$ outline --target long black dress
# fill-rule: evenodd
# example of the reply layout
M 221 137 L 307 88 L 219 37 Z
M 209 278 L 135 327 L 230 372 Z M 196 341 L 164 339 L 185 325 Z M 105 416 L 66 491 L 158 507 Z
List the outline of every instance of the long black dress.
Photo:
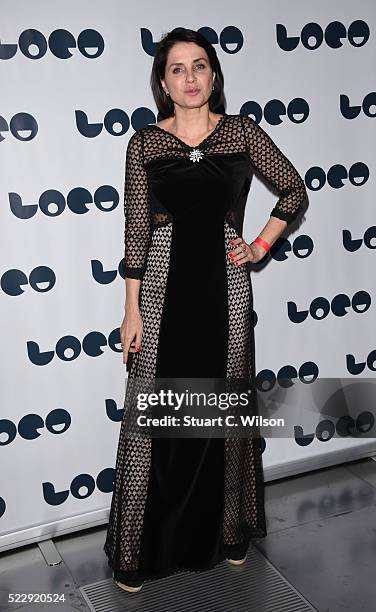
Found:
M 126 158 L 125 193 L 125 277 L 141 279 L 140 306 L 143 323 L 142 351 L 132 354 L 128 382 L 135 378 L 181 377 L 246 378 L 255 376 L 254 332 L 252 322 L 253 298 L 249 264 L 235 265 L 228 261 L 231 240 L 242 235 L 244 213 L 253 167 L 280 193 L 271 215 L 290 222 L 300 213 L 306 194 L 304 183 L 296 169 L 259 125 L 248 116 L 223 114 L 212 132 L 195 148 L 155 124 L 137 130 L 129 140 Z M 184 570 L 207 570 L 226 558 L 242 558 L 252 538 L 265 537 L 264 488 L 260 438 L 133 438 L 126 433 L 126 421 L 131 418 L 131 399 L 127 391 L 117 453 L 114 486 L 105 551 L 116 578 L 128 584 L 161 577 Z

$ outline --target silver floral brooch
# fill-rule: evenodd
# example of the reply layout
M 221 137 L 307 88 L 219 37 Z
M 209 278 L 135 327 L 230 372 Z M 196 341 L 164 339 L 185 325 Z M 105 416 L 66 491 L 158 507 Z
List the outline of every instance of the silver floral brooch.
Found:
M 189 159 L 193 162 L 200 161 L 200 160 L 203 156 L 202 150 L 201 152 L 199 148 L 195 148 L 190 152 Z

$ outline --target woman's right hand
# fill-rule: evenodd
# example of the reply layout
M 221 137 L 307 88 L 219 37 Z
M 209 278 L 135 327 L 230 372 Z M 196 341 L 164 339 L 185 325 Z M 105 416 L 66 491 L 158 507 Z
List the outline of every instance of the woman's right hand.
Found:
M 141 342 L 143 330 L 143 323 L 140 311 L 139 309 L 126 309 L 125 315 L 122 323 L 120 327 L 120 333 L 123 350 L 123 364 L 127 364 L 128 352 L 137 352 L 141 350 Z

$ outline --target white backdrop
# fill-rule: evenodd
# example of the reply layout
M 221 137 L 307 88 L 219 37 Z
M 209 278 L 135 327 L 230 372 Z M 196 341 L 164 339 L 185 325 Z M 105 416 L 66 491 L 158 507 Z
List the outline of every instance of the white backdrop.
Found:
M 228 114 L 241 112 L 255 117 L 305 178 L 310 201 L 304 220 L 278 242 L 282 248 L 252 273 L 256 323 L 257 371 L 271 370 L 279 381 L 286 365 L 296 369 L 295 385 L 303 385 L 298 373 L 310 362 L 322 378 L 337 377 L 349 384 L 374 376 L 376 366 L 375 267 L 375 132 L 376 98 L 374 75 L 376 8 L 373 0 L 320 2 L 236 0 L 218 7 L 196 0 L 178 5 L 162 0 L 157 3 L 89 0 L 57 2 L 3 0 L 0 33 L 1 106 L 0 121 L 2 262 L 1 267 L 2 336 L 0 440 L 0 550 L 107 521 L 126 378 L 118 336 L 124 306 L 123 251 L 123 192 L 125 151 L 128 140 L 136 128 L 158 119 L 149 84 L 154 45 L 164 33 L 178 26 L 203 29 L 214 44 L 224 72 Z M 266 480 L 375 453 L 375 439 L 334 438 L 301 446 L 291 431 L 291 438 L 267 440 L 263 456 Z M 250 242 L 263 227 L 277 198 L 255 176 L 248 199 L 243 237 Z M 344 308 L 323 316 L 320 308 L 341 293 Z M 299 323 L 292 315 L 295 303 L 297 312 L 308 311 Z M 359 307 L 350 303 L 359 292 Z M 320 297 L 315 313 L 309 306 Z M 349 238 L 360 240 L 355 249 Z M 363 370 L 350 366 L 363 362 Z

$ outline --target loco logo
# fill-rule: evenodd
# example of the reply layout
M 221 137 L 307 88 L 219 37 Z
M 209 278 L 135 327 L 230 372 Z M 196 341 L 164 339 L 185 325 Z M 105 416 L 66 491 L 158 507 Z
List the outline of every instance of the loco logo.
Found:
M 34 60 L 39 59 L 44 57 L 49 49 L 54 56 L 60 59 L 70 59 L 73 55 L 71 49 L 78 49 L 83 56 L 90 59 L 94 59 L 102 55 L 105 46 L 103 38 L 99 32 L 92 29 L 86 29 L 81 32 L 76 40 L 72 33 L 64 29 L 59 29 L 52 31 L 47 40 L 44 34 L 35 29 L 27 29 L 21 33 L 17 43 L 0 43 L 0 59 L 4 60 L 8 60 L 14 57 L 19 49 L 26 58 Z
M 346 361 L 347 369 L 351 375 L 359 375 L 364 371 L 367 366 L 370 371 L 376 372 L 376 350 L 372 350 L 368 355 L 365 361 L 356 361 L 354 355 L 350 354 L 346 354 Z
M 342 164 L 335 164 L 326 172 L 321 167 L 317 166 L 311 168 L 306 172 L 305 179 L 306 186 L 312 191 L 318 191 L 324 187 L 327 184 L 334 189 L 339 189 L 345 186 L 347 180 L 355 187 L 363 186 L 368 181 L 370 173 L 368 166 L 362 162 L 355 162 L 348 171 Z
M 91 357 L 98 357 L 104 353 L 103 347 L 107 346 L 115 352 L 122 353 L 120 333 L 120 327 L 113 330 L 109 335 L 108 339 L 104 334 L 98 331 L 93 331 L 88 333 L 81 342 L 79 339 L 71 335 L 64 336 L 58 340 L 54 350 L 42 351 L 38 343 L 34 341 L 27 341 L 27 349 L 29 360 L 35 365 L 42 366 L 51 363 L 56 355 L 60 360 L 69 362 L 78 358 L 82 350 L 87 355 Z
M 59 408 L 51 411 L 44 420 L 39 414 L 27 414 L 20 419 L 18 425 L 9 419 L 0 419 L 0 446 L 5 446 L 11 444 L 17 436 L 17 432 L 20 437 L 26 440 L 35 440 L 41 436 L 40 430 L 46 428 L 50 433 L 59 435 L 66 432 L 69 428 L 71 424 L 71 415 L 64 409 Z
M 354 252 L 360 249 L 363 244 L 370 249 L 376 249 L 376 226 L 370 226 L 365 232 L 362 238 L 353 238 L 350 230 L 343 230 L 343 246 L 347 251 Z
M 54 483 L 48 482 L 42 483 L 44 500 L 50 505 L 55 506 L 62 504 L 67 500 L 70 494 L 77 499 L 85 499 L 91 496 L 96 488 L 103 493 L 108 493 L 112 492 L 115 472 L 114 468 L 104 468 L 95 479 L 92 475 L 86 473 L 78 474 L 72 481 L 68 490 L 57 490 Z
M 209 43 L 213 45 L 219 45 L 223 51 L 229 54 L 235 54 L 241 50 L 244 41 L 242 32 L 236 26 L 226 26 L 221 32 L 219 36 L 213 28 L 209 27 L 202 27 L 197 30 L 205 36 Z M 154 56 L 155 52 L 156 44 L 153 39 L 151 31 L 145 28 L 141 28 L 141 42 L 143 50 L 150 56 Z M 178 30 L 180 28 L 174 28 L 172 31 Z
M 26 142 L 32 140 L 38 132 L 38 124 L 35 118 L 28 113 L 20 112 L 13 116 L 9 122 L 2 116 L 0 114 L 0 142 L 4 141 L 5 139 L 2 132 L 10 132 L 18 140 Z
M 337 49 L 343 46 L 342 39 L 347 39 L 351 46 L 356 47 L 362 47 L 368 42 L 370 35 L 370 30 L 368 24 L 362 20 L 356 20 L 349 25 L 347 29 L 343 23 L 336 21 L 329 23 L 326 27 L 324 31 L 318 23 L 310 22 L 303 27 L 299 36 L 288 36 L 287 29 L 283 24 L 276 24 L 276 38 L 278 46 L 285 51 L 291 51 L 297 48 L 300 42 L 307 50 L 315 50 L 319 48 L 325 40 L 326 45 L 332 49 Z
M 252 115 L 255 121 L 259 124 L 263 117 L 270 125 L 278 125 L 282 123 L 281 117 L 286 116 L 294 123 L 300 124 L 307 120 L 310 111 L 308 102 L 302 98 L 295 98 L 290 101 L 286 107 L 285 103 L 280 100 L 276 99 L 271 100 L 264 105 L 264 109 L 257 101 L 246 101 L 241 107 L 239 113 L 244 116 L 248 115 Z
M 50 434 L 59 435 L 64 433 L 70 428 L 72 421 L 70 413 L 66 410 L 62 408 L 58 408 L 49 412 L 45 418 L 38 414 L 32 413 L 24 415 L 17 424 L 13 421 L 9 419 L 0 419 L 0 446 L 6 446 L 12 443 L 16 439 L 17 433 L 22 439 L 29 440 L 35 440 L 41 436 L 41 430 L 46 429 Z M 115 401 L 111 399 L 106 399 L 105 402 L 107 417 L 113 422 L 121 422 L 124 414 L 124 408 L 118 408 Z
M 355 313 L 362 314 L 370 308 L 371 302 L 371 297 L 369 293 L 365 291 L 358 291 L 353 295 L 352 299 L 345 294 L 338 294 L 330 302 L 324 297 L 316 297 L 311 303 L 308 310 L 298 310 L 297 304 L 292 301 L 287 302 L 288 314 L 289 319 L 295 323 L 301 323 L 306 320 L 309 314 L 316 320 L 322 320 L 328 316 L 331 311 L 335 316 L 340 317 L 344 316 L 348 314 L 348 310 L 350 306 Z
M 29 285 L 35 292 L 44 293 L 49 291 L 56 285 L 56 276 L 53 270 L 46 266 L 38 266 L 32 270 L 28 277 L 22 270 L 16 269 L 7 270 L 1 277 L 0 282 L 1 289 L 6 295 L 14 297 L 21 295 L 25 293 L 23 287 Z
M 292 252 L 297 258 L 302 259 L 309 257 L 312 253 L 314 248 L 314 244 L 312 239 L 310 236 L 302 234 L 294 239 L 291 243 L 288 239 L 279 237 L 262 260 L 255 265 L 261 264 L 270 255 L 271 258 L 277 261 L 283 261 L 288 260 L 288 253 Z
M 361 105 L 353 105 L 350 103 L 350 99 L 347 95 L 343 94 L 340 95 L 340 111 L 343 117 L 347 119 L 353 119 L 358 117 L 362 111 L 367 117 L 372 118 L 376 118 L 376 92 L 369 92 L 364 98 Z
M 102 121 L 92 121 L 88 116 L 86 112 L 82 110 L 75 110 L 76 124 L 79 133 L 88 138 L 94 138 L 103 132 L 103 128 L 112 136 L 124 136 L 128 131 L 131 125 L 135 131 L 161 119 L 158 113 L 157 118 L 151 109 L 141 106 L 133 111 L 130 116 L 125 111 L 120 108 L 113 108 L 108 111 Z M 309 106 L 307 101 L 302 98 L 295 98 L 289 102 L 287 106 L 279 100 L 271 100 L 263 107 L 257 102 L 253 100 L 245 102 L 242 106 L 239 112 L 242 115 L 253 115 L 255 121 L 258 123 L 264 118 L 270 125 L 279 125 L 282 121 L 281 117 L 287 115 L 290 120 L 294 123 L 302 123 L 309 117 Z
M 16 297 L 25 294 L 24 286 L 29 286 L 35 291 L 41 293 L 45 293 L 52 290 L 56 283 L 56 276 L 54 271 L 50 268 L 46 266 L 38 266 L 32 270 L 28 277 L 22 270 L 16 269 L 7 270 L 0 279 L 0 286 L 3 292 L 9 296 Z M 125 258 L 123 258 L 116 270 L 112 269 L 106 270 L 100 260 L 92 260 L 91 264 L 92 276 L 98 284 L 108 285 L 116 280 L 118 273 L 124 280 L 125 276 Z
M 89 205 L 94 204 L 96 208 L 104 212 L 109 212 L 115 209 L 119 203 L 119 194 L 117 190 L 110 185 L 102 185 L 96 189 L 93 196 L 87 188 L 77 187 L 68 192 L 66 197 L 59 191 L 54 189 L 50 189 L 43 192 L 40 196 L 37 204 L 24 204 L 22 198 L 17 192 L 9 192 L 9 203 L 12 214 L 19 219 L 29 219 L 36 215 L 38 210 L 48 217 L 59 217 L 67 208 L 72 212 L 76 214 L 83 214 L 89 212 L 91 207 Z
M 363 434 L 369 433 L 373 429 L 375 422 L 374 415 L 369 411 L 363 411 L 356 419 L 346 414 L 334 420 L 330 419 L 324 419 L 318 423 L 314 433 L 304 434 L 303 428 L 299 425 L 294 427 L 295 441 L 298 446 L 307 446 L 312 443 L 315 438 L 322 442 L 327 442 L 333 438 L 336 433 L 338 437 L 359 437 Z
M 261 392 L 270 392 L 277 384 L 282 388 L 288 388 L 295 384 L 294 380 L 298 379 L 301 383 L 309 384 L 313 383 L 318 377 L 319 373 L 319 369 L 316 363 L 308 361 L 302 364 L 298 370 L 293 365 L 285 365 L 278 370 L 277 375 L 271 369 L 262 369 L 257 375 L 255 380 L 256 388 Z
M 156 116 L 151 109 L 144 107 L 139 107 L 133 111 L 130 116 L 123 110 L 118 108 L 110 109 L 105 115 L 103 121 L 91 121 L 86 112 L 82 110 L 75 110 L 76 124 L 77 128 L 80 134 L 88 138 L 94 138 L 101 134 L 104 128 L 111 136 L 122 136 L 127 133 L 131 125 L 134 130 L 142 128 L 154 123 L 162 118 L 159 114 Z M 282 123 L 281 117 L 287 115 L 290 120 L 295 123 L 301 123 L 307 119 L 309 115 L 309 106 L 306 100 L 302 98 L 297 98 L 288 103 L 287 108 L 284 103 L 278 100 L 272 100 L 266 103 L 263 109 L 257 101 L 248 101 L 243 104 L 238 114 L 247 115 L 253 115 L 255 121 L 259 123 L 264 117 L 267 122 L 272 125 L 278 125 Z

